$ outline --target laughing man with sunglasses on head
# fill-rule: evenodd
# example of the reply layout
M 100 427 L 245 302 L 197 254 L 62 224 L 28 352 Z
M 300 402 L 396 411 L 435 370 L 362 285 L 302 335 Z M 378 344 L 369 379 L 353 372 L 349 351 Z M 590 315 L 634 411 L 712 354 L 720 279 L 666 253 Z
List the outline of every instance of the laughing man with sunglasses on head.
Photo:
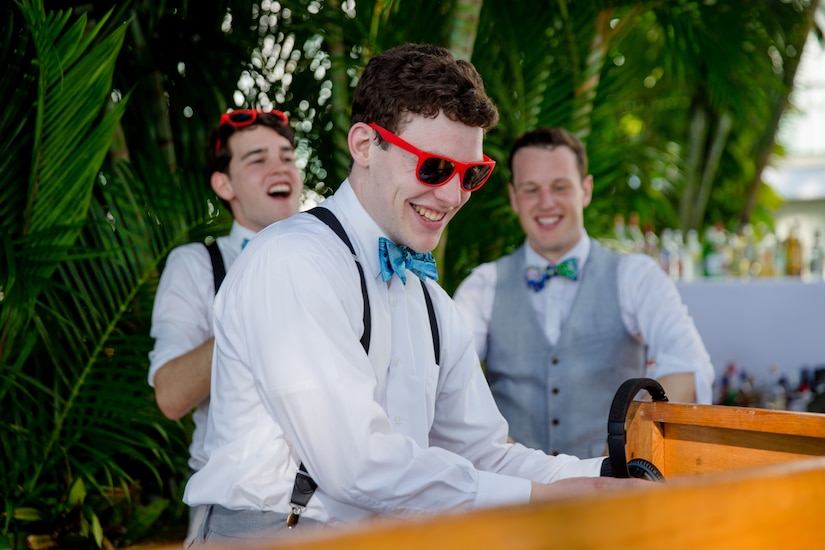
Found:
M 267 225 L 286 218 L 298 212 L 303 184 L 294 156 L 294 134 L 285 114 L 279 111 L 236 110 L 221 116 L 218 127 L 214 129 L 207 152 L 212 190 L 231 209 L 234 219 L 230 233 L 217 239 L 210 250 L 201 243 L 187 244 L 172 250 L 160 280 L 153 311 L 151 334 L 156 340 L 150 356 L 149 384 L 154 387 L 157 403 L 164 414 L 171 419 L 179 419 L 194 409 L 193 419 L 195 427 L 190 446 L 189 466 L 195 471 L 201 468 L 206 460 L 203 444 L 207 421 L 213 348 L 213 303 L 219 280 L 215 275 L 230 267 L 248 241 Z M 204 509 L 193 508 L 190 512 L 190 538 Z M 212 253 L 220 263 L 213 268 Z
M 406 45 L 386 51 L 369 61 L 355 89 L 348 140 L 352 168 L 335 195 L 316 209 L 267 228 L 255 238 L 229 274 L 215 305 L 215 350 L 206 465 L 188 481 L 184 499 L 191 505 L 209 505 L 198 545 L 264 540 L 359 522 L 378 515 L 436 514 L 443 511 L 505 505 L 644 481 L 599 478 L 603 459 L 581 460 L 571 456 L 554 457 L 507 442 L 508 427 L 496 407 L 482 373 L 470 333 L 448 295 L 434 281 L 438 276 L 430 254 L 450 219 L 488 178 L 494 164 L 482 151 L 484 133 L 499 118 L 472 64 L 455 60 L 447 50 L 427 45 Z

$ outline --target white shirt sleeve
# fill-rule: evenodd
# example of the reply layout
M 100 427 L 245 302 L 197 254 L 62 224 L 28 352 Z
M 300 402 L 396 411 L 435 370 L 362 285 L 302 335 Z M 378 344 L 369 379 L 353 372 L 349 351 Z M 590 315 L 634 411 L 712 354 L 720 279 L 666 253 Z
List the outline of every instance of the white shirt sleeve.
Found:
M 486 359 L 488 330 L 491 320 L 497 280 L 497 272 L 495 263 L 490 262 L 478 266 L 471 273 L 459 286 L 454 293 L 454 302 L 461 313 L 472 333 L 477 354 L 482 361 Z
M 648 347 L 648 356 L 654 363 L 647 375 L 657 378 L 670 374 L 690 372 L 694 374 L 697 403 L 710 405 L 712 398 L 712 387 L 714 372 L 710 357 L 674 283 L 652 258 L 639 254 L 629 254 L 622 257 L 618 270 L 619 298 L 623 321 L 629 333 L 638 336 Z
M 159 369 L 169 361 L 182 355 L 200 345 L 212 336 L 212 305 L 214 298 L 214 287 L 211 263 L 207 249 L 199 242 L 174 248 L 170 253 L 160 279 L 154 303 L 150 334 L 155 340 L 154 348 L 149 354 L 150 366 L 148 376 L 149 385 L 154 386 L 154 376 Z

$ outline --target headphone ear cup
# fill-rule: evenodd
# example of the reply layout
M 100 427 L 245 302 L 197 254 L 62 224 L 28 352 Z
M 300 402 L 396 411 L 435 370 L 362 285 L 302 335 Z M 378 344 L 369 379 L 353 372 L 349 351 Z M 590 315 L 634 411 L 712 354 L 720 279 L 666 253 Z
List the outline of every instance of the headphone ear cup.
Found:
M 646 390 L 654 401 L 668 401 L 664 390 L 657 380 L 647 378 L 636 378 L 627 380 L 618 388 L 611 405 L 608 421 L 608 433 L 607 440 L 610 464 L 613 477 L 622 478 L 630 477 L 625 449 L 626 441 L 625 421 L 630 404 L 637 393 L 642 390 Z
M 653 463 L 641 458 L 634 458 L 627 463 L 629 477 L 634 478 L 643 479 L 651 481 L 661 482 L 665 481 L 664 476 Z

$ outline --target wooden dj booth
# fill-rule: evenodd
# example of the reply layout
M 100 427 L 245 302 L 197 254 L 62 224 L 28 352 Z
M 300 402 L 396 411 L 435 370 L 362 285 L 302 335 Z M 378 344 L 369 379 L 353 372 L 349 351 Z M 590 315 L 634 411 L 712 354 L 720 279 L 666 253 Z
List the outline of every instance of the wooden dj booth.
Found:
M 331 532 L 255 547 L 260 549 L 317 550 L 379 550 L 490 549 L 525 550 L 587 549 L 688 550 L 787 548 L 825 548 L 825 530 L 820 526 L 825 514 L 825 415 L 758 409 L 643 401 L 632 401 L 626 410 L 627 458 L 643 458 L 655 464 L 667 481 L 519 506 L 448 514 L 417 520 L 380 520 L 342 531 Z

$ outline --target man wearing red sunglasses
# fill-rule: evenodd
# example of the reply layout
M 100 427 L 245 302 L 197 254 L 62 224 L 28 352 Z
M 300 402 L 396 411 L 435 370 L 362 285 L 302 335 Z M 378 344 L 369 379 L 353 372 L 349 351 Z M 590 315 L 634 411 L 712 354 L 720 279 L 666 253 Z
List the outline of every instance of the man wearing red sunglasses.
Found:
M 247 242 L 266 226 L 298 212 L 303 185 L 301 175 L 295 163 L 294 134 L 284 113 L 277 111 L 265 112 L 243 109 L 222 115 L 217 128 L 213 131 L 207 151 L 212 189 L 233 214 L 234 219 L 230 234 L 219 237 L 207 248 L 198 242 L 175 248 L 170 254 L 160 280 L 153 311 L 151 334 L 156 340 L 150 356 L 149 384 L 154 387 L 157 403 L 164 414 L 171 419 L 179 419 L 193 410 L 194 430 L 190 447 L 189 466 L 196 472 L 207 462 L 203 447 L 209 400 L 213 346 L 212 305 L 221 280 L 220 273 L 231 266 Z M 191 514 L 190 526 L 200 524 L 196 507 Z
M 482 373 L 468 329 L 446 292 L 433 281 L 438 275 L 430 254 L 449 221 L 489 176 L 494 163 L 482 153 L 484 132 L 496 124 L 499 113 L 484 92 L 482 80 L 471 64 L 456 60 L 444 49 L 426 45 L 405 45 L 386 51 L 369 61 L 355 88 L 347 143 L 352 162 L 348 177 L 322 207 L 271 226 L 258 235 L 229 274 L 215 304 L 215 346 L 206 465 L 188 481 L 184 501 L 210 507 L 196 544 L 237 544 L 240 539 L 264 540 L 323 527 L 359 523 L 381 514 L 411 514 L 506 505 L 632 482 L 599 478 L 604 460 L 580 460 L 571 456 L 555 457 L 507 442 L 507 425 L 496 407 Z

